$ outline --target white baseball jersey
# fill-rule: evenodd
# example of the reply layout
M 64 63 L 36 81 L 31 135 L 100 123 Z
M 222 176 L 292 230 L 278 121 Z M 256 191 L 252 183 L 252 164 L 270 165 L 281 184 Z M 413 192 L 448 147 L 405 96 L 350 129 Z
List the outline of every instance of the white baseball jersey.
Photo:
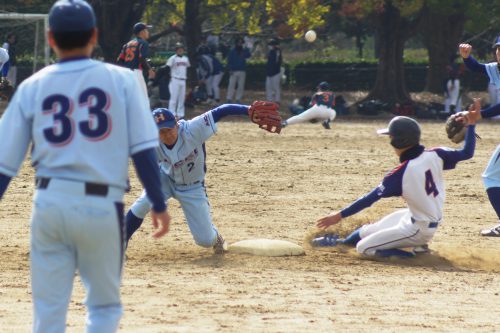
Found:
M 55 64 L 43 69 L 22 83 L 19 87 L 0 122 L 0 173 L 10 176 L 15 176 L 24 158 L 30 142 L 33 142 L 31 158 L 37 177 L 57 178 L 98 183 L 115 186 L 125 189 L 127 185 L 129 156 L 141 150 L 158 147 L 158 132 L 148 107 L 148 102 L 143 95 L 132 71 L 128 69 L 84 58 Z M 120 147 L 123 142 L 128 142 L 128 150 L 113 148 Z
M 0 48 L 0 72 L 2 69 L 4 64 L 9 60 L 9 56 L 8 51 L 4 48 Z
M 173 148 L 169 149 L 162 143 L 158 149 L 158 154 L 161 171 L 168 175 L 176 184 L 183 185 L 188 185 L 203 182 L 205 177 L 206 169 L 205 161 L 206 157 L 204 142 L 217 132 L 217 127 L 212 115 L 211 110 L 191 120 L 187 121 L 182 120 L 178 122 L 179 127 L 178 132 L 179 138 Z
M 187 68 L 191 66 L 190 65 L 189 59 L 185 56 L 179 56 L 175 54 L 168 59 L 166 64 L 170 67 L 170 76 L 173 78 L 185 80 L 187 77 Z
M 378 188 L 378 195 L 381 197 L 402 196 L 407 203 L 412 216 L 415 220 L 420 221 L 439 222 L 442 218 L 442 211 L 445 198 L 445 190 L 443 174 L 443 170 L 453 169 L 458 161 L 454 150 L 446 148 L 439 148 L 431 150 L 427 150 L 417 157 L 403 162 L 386 176 Z

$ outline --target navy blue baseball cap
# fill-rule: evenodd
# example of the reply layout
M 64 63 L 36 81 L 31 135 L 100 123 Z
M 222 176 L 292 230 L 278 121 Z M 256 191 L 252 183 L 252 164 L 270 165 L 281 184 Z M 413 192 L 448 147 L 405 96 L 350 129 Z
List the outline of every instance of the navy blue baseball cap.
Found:
M 86 1 L 80 0 L 58 0 L 51 8 L 49 12 L 49 27 L 52 32 L 71 32 L 88 31 L 96 27 L 96 20 L 94 12 L 91 6 Z
M 157 108 L 152 113 L 155 121 L 157 125 L 158 129 L 165 128 L 173 128 L 175 127 L 177 122 L 174 114 L 169 110 L 165 108 Z
M 498 36 L 496 37 L 498 38 L 496 38 L 494 43 L 493 46 L 494 49 L 500 46 L 500 35 Z
M 152 26 L 150 25 L 146 25 L 145 23 L 139 22 L 134 25 L 133 30 L 134 34 L 138 34 L 139 33 L 143 30 L 152 28 Z
M 377 133 L 380 135 L 388 135 L 392 136 L 391 145 L 397 148 L 404 148 L 412 146 L 419 144 L 420 140 L 421 132 L 419 124 L 413 119 L 408 117 L 402 116 L 397 116 L 392 119 L 389 123 L 388 128 L 378 130 Z

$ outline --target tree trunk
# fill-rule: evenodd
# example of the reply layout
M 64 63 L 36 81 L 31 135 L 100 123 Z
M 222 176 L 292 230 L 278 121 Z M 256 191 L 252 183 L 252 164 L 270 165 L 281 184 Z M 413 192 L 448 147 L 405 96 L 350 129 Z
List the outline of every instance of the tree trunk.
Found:
M 96 15 L 99 32 L 99 44 L 105 61 L 114 63 L 120 52 L 122 45 L 130 39 L 132 34 L 133 25 L 140 20 L 144 12 L 146 5 L 146 0 L 89 0 L 88 2 L 93 6 Z
M 188 78 L 189 82 L 193 83 L 197 83 L 196 70 L 197 63 L 196 54 L 197 47 L 199 46 L 202 39 L 202 31 L 201 27 L 202 21 L 200 15 L 200 6 L 203 0 L 185 0 L 185 21 L 190 23 L 185 24 L 184 28 L 186 44 L 188 57 L 190 61 L 191 65 L 188 74 Z
M 457 12 L 452 14 L 435 12 L 431 9 L 426 9 L 422 24 L 422 30 L 424 39 L 424 43 L 429 53 L 429 70 L 427 75 L 426 90 L 435 93 L 443 93 L 443 83 L 447 78 L 448 75 L 446 67 L 454 60 L 453 56 L 457 54 L 460 41 L 464 30 L 465 16 L 463 12 Z
M 411 98 L 406 88 L 404 76 L 404 67 L 403 59 L 404 45 L 409 35 L 409 26 L 407 20 L 401 17 L 399 10 L 389 3 L 388 1 L 384 11 L 377 15 L 377 30 L 379 38 L 379 61 L 377 69 L 377 75 L 375 84 L 366 99 L 376 99 L 391 104 L 398 103 L 411 102 Z

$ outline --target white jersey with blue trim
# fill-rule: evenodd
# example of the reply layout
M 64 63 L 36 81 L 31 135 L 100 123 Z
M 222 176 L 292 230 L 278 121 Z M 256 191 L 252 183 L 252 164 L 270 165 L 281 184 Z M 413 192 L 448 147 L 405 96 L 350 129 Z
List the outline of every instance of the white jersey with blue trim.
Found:
M 378 188 L 378 195 L 382 197 L 402 196 L 406 201 L 413 218 L 418 221 L 438 222 L 442 219 L 443 213 L 442 214 L 445 198 L 445 186 L 443 174 L 443 170 L 454 168 L 458 161 L 450 158 L 446 152 L 454 150 L 446 148 L 439 148 L 431 150 L 426 150 L 416 158 L 405 161 L 387 175 Z
M 24 158 L 30 142 L 33 142 L 31 159 L 38 177 L 51 177 L 99 183 L 126 188 L 128 176 L 128 157 L 143 150 L 158 147 L 158 132 L 148 106 L 148 101 L 139 92 L 140 88 L 131 70 L 85 58 L 81 58 L 59 63 L 46 67 L 22 83 L 15 94 L 0 122 L 0 173 L 10 176 L 15 176 Z M 128 149 L 116 149 L 124 142 L 128 142 Z
M 178 138 L 172 149 L 169 149 L 163 144 L 157 149 L 161 171 L 168 175 L 177 185 L 189 185 L 203 182 L 206 174 L 206 167 L 205 163 L 206 157 L 205 147 L 204 142 L 217 132 L 217 127 L 211 111 L 209 111 L 188 121 L 180 120 L 178 123 Z

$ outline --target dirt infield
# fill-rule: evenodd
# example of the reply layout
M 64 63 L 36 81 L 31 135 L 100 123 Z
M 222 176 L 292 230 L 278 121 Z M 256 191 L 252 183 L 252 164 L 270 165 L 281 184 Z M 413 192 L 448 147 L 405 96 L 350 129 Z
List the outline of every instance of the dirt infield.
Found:
M 306 246 L 306 256 L 273 258 L 230 254 L 221 257 L 195 245 L 176 201 L 169 202 L 173 223 L 170 233 L 162 240 L 152 240 L 149 217 L 130 243 L 124 273 L 122 292 L 125 311 L 119 332 L 450 332 L 500 332 L 500 239 L 479 237 L 479 230 L 495 223 L 495 216 L 484 191 L 480 175 L 499 140 L 499 124 L 484 122 L 477 128 L 483 139 L 478 142 L 475 158 L 446 173 L 448 193 L 444 220 L 430 246 L 434 254 L 410 260 L 371 261 L 361 258 L 351 250 L 319 251 L 307 247 L 305 238 L 315 231 L 315 220 L 332 210 L 340 208 L 374 187 L 398 161 L 386 138 L 376 137 L 375 130 L 386 125 L 386 120 L 350 121 L 340 119 L 329 132 L 316 123 L 287 127 L 280 136 L 264 133 L 248 122 L 220 122 L 218 135 L 207 142 L 207 188 L 215 223 L 229 242 L 253 238 L 272 238 L 288 240 Z M 30 330 L 32 318 L 29 273 L 29 219 L 33 189 L 33 172 L 27 161 L 18 177 L 14 179 L 0 206 L 0 332 L 25 332 Z M 401 199 L 383 199 L 357 217 L 346 220 L 343 227 L 347 231 L 361 221 L 375 219 L 405 205 Z M 83 332 L 84 322 L 83 289 L 77 281 L 68 316 L 68 332 Z M 423 141 L 426 146 L 454 145 L 446 139 L 442 123 L 424 122 Z M 131 169 L 133 190 L 126 196 L 127 208 L 142 191 Z

